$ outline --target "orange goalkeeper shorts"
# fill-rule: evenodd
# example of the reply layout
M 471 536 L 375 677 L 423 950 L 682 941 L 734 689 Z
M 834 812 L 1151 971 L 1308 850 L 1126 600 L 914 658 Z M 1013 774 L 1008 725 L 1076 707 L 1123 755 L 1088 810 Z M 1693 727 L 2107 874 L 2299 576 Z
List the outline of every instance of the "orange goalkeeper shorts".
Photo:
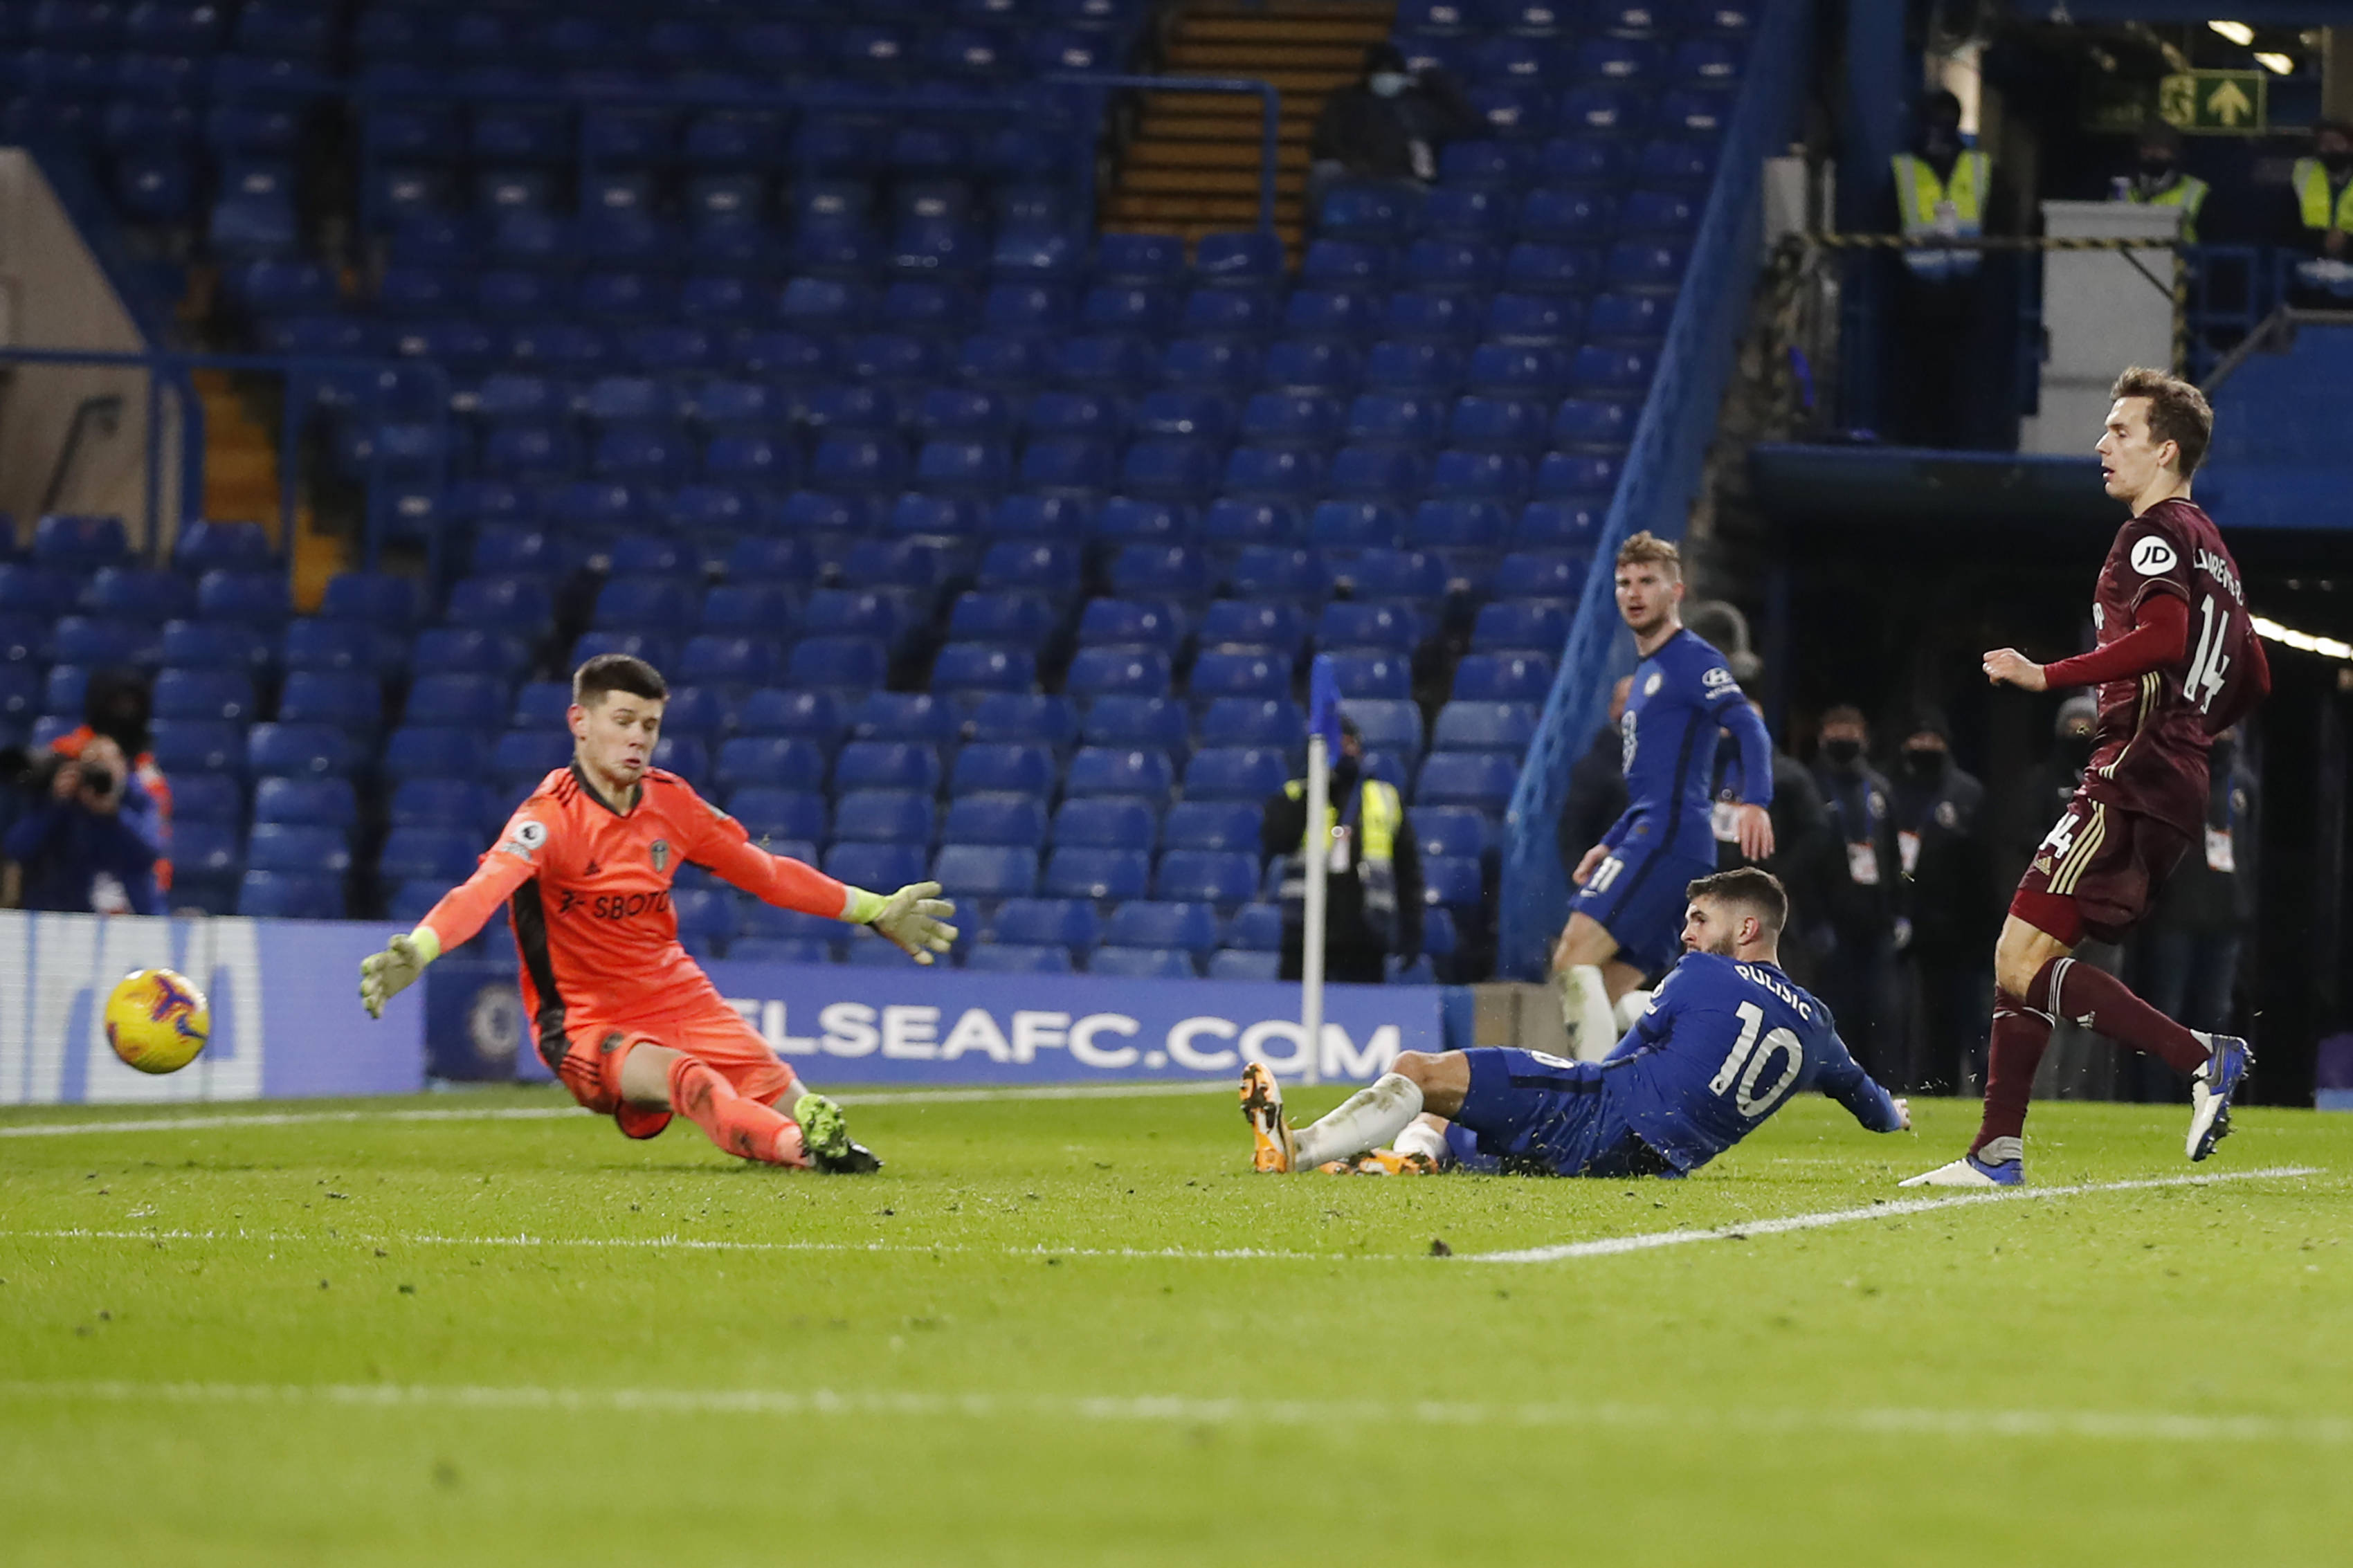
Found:
M 550 1045 L 558 1045 L 563 1054 L 548 1063 L 580 1105 L 598 1113 L 613 1115 L 621 1131 L 632 1138 L 653 1138 L 668 1126 L 670 1110 L 630 1106 L 621 1096 L 622 1068 L 630 1051 L 642 1043 L 675 1049 L 714 1068 L 742 1095 L 772 1104 L 795 1081 L 797 1075 L 737 1012 L 713 999 L 710 1006 L 676 1017 L 649 1023 L 568 1018 L 561 1042 L 541 1041 L 541 1055 L 547 1058 Z

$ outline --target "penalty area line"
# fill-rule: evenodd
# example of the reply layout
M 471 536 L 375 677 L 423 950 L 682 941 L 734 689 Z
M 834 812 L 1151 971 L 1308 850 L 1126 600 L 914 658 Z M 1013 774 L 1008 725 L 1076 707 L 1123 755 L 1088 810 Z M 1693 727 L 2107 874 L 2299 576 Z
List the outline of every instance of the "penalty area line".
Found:
M 1730 1407 L 1726 1408 L 1572 1403 L 1212 1398 L 1168 1394 L 1073 1396 L 907 1391 L 630 1388 L 395 1384 L 271 1384 L 0 1381 L 0 1400 L 154 1408 L 244 1406 L 441 1411 L 500 1411 L 570 1415 L 962 1418 L 984 1422 L 1024 1419 L 1114 1425 L 1266 1426 L 1331 1430 L 1407 1423 L 1473 1428 L 1644 1429 L 1680 1434 L 1696 1428 L 1862 1436 L 1913 1436 L 1950 1439 L 2090 1440 L 2196 1445 L 2221 1442 L 2353 1446 L 2353 1421 L 2342 1417 L 2045 1409 Z
M 591 1113 L 576 1105 L 529 1107 L 425 1108 L 301 1111 L 266 1111 L 0 1126 L 0 1139 L 373 1122 L 408 1123 L 556 1120 L 591 1117 Z M 1232 1083 L 1222 1080 L 1195 1082 L 1075 1085 L 1034 1085 L 896 1090 L 888 1088 L 828 1094 L 838 1104 L 860 1107 L 1174 1097 L 1216 1091 L 1232 1095 Z
M 1615 1255 L 1701 1242 L 1733 1240 L 1899 1217 L 1954 1208 L 2077 1195 L 2207 1185 L 2262 1179 L 2303 1177 L 2322 1173 L 2316 1167 L 2286 1166 L 2253 1170 L 2043 1187 L 2010 1188 L 1932 1198 L 1887 1201 L 1862 1207 L 1766 1218 L 1715 1227 L 1630 1235 L 1537 1247 L 1461 1255 L 1454 1261 L 1510 1264 L 1546 1263 L 1591 1257 Z

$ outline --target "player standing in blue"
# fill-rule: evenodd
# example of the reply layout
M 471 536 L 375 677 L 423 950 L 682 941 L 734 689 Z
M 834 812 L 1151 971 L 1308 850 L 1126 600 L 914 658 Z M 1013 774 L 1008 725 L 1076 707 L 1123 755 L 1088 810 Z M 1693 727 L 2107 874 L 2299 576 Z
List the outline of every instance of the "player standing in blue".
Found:
M 1573 874 L 1572 910 L 1551 959 L 1572 1055 L 1589 1062 L 1605 1057 L 1640 1008 L 1641 996 L 1628 997 L 1643 978 L 1675 962 L 1685 885 L 1717 868 L 1712 776 L 1719 729 L 1733 732 L 1740 751 L 1740 804 L 1731 808 L 1737 846 L 1750 862 L 1773 854 L 1771 739 L 1716 649 L 1682 626 L 1679 608 L 1685 593 L 1678 548 L 1644 531 L 1629 538 L 1616 557 L 1616 600 L 1641 657 L 1620 724 L 1630 806 L 1599 843 L 1586 849 Z
M 1778 939 L 1788 911 L 1779 880 L 1758 868 L 1741 868 L 1693 881 L 1682 938 L 1685 955 L 1653 996 L 1644 1015 L 1604 1063 L 1579 1063 L 1529 1050 L 1494 1047 L 1399 1056 L 1389 1072 L 1315 1123 L 1294 1132 L 1283 1120 L 1277 1080 L 1262 1064 L 1251 1063 L 1241 1079 L 1242 1109 L 1253 1130 L 1257 1170 L 1426 1174 L 1447 1169 L 1606 1178 L 1687 1175 L 1746 1136 L 1800 1090 L 1817 1089 L 1838 1100 L 1872 1131 L 1908 1131 L 1908 1107 L 1870 1079 L 1838 1037 L 1830 1011 L 1778 967 Z

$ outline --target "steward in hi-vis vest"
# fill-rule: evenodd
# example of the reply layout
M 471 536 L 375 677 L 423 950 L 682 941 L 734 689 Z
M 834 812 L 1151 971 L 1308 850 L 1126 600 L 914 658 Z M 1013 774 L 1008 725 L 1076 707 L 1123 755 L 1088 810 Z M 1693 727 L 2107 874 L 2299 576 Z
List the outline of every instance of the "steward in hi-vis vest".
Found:
M 2183 243 L 2199 243 L 2198 217 L 2211 190 L 2206 183 L 2179 170 L 2180 136 L 2170 126 L 2158 122 L 2145 129 L 2139 139 L 2136 171 L 2130 177 L 2120 176 L 2118 199 L 2129 204 L 2179 206 L 2182 210 L 2179 235 Z
M 1334 828 L 1327 877 L 1325 977 L 1334 982 L 1379 984 L 1385 979 L 1384 959 L 1392 953 L 1409 965 L 1420 954 L 1423 886 L 1414 833 L 1395 786 L 1364 775 L 1362 738 L 1353 721 L 1344 718 L 1342 747 L 1332 762 L 1326 824 Z M 1303 970 L 1307 822 L 1306 781 L 1292 779 L 1267 802 L 1261 829 L 1261 858 L 1282 863 L 1279 895 L 1283 919 L 1282 978 L 1298 979 Z
M 1931 158 L 1913 153 L 1896 153 L 1892 160 L 1903 233 L 1908 237 L 1981 237 L 1986 201 L 1991 180 L 1991 160 L 1984 153 L 1968 149 L 1956 153 L 1947 174 L 1941 176 Z M 1911 248 L 1903 252 L 1904 259 L 1915 275 L 1929 281 L 1972 277 L 1981 268 L 1981 254 L 1974 249 Z
M 2309 253 L 2295 268 L 2302 302 L 2342 309 L 2353 299 L 2353 126 L 2325 119 L 2315 125 L 2313 154 L 2295 161 L 2290 176 L 2297 246 Z

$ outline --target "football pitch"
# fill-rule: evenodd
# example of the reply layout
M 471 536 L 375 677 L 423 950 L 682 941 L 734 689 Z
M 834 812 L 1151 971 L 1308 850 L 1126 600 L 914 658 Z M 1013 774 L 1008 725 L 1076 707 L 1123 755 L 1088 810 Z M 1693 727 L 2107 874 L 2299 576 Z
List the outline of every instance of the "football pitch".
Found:
M 541 1092 L 512 1089 L 397 1100 L 0 1114 L 0 1560 L 28 1564 L 895 1563 L 2343 1563 L 2353 1539 L 2353 1118 L 2253 1107 L 2208 1164 L 2185 1164 L 2179 1108 L 2067 1104 L 2036 1109 L 2025 1195 L 1898 1192 L 1892 1184 L 1965 1145 L 1975 1106 L 1915 1101 L 1920 1134 L 1874 1138 L 1810 1097 L 1690 1182 L 1254 1176 L 1230 1091 L 1036 1097 L 846 1091 L 854 1131 L 889 1161 L 878 1177 L 828 1179 L 734 1163 L 683 1123 L 643 1144 Z M 1335 1103 L 1327 1090 L 1294 1093 L 1294 1112 Z

